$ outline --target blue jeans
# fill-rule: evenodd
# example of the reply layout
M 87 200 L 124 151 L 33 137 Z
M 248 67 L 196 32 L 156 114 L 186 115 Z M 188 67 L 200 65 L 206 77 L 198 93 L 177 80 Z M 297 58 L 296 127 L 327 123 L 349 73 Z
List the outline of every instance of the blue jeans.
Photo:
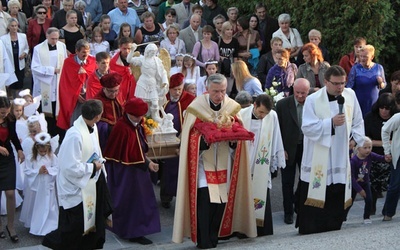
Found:
M 398 201 L 400 196 L 400 162 L 398 159 L 396 168 L 395 170 L 392 163 L 391 168 L 391 172 L 390 181 L 383 210 L 381 214 L 391 217 L 395 215 Z

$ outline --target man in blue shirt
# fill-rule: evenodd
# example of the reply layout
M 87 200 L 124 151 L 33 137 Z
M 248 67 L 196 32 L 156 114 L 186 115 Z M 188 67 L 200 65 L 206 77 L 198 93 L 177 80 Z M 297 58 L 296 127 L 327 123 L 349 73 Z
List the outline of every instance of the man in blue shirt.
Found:
M 108 13 L 111 19 L 111 27 L 117 34 L 118 35 L 121 24 L 125 22 L 131 24 L 131 29 L 133 35 L 135 31 L 139 27 L 141 23 L 139 18 L 135 10 L 131 8 L 128 8 L 128 1 L 126 0 L 118 0 L 118 7 L 112 10 Z

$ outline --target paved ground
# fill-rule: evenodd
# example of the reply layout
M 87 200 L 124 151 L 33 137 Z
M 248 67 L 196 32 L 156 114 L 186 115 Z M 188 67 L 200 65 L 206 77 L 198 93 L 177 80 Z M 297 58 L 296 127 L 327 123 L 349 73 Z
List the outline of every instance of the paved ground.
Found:
M 274 235 L 251 239 L 240 240 L 233 238 L 227 241 L 220 241 L 218 248 L 223 249 L 322 249 L 382 249 L 389 250 L 400 249 L 400 240 L 398 235 L 400 235 L 399 218 L 394 217 L 393 221 L 389 222 L 382 222 L 382 215 L 371 216 L 373 223 L 370 225 L 363 225 L 362 215 L 364 204 L 362 200 L 357 200 L 350 211 L 347 224 L 343 226 L 342 230 L 318 234 L 301 236 L 299 235 L 293 225 L 287 225 L 283 223 L 283 211 L 280 184 L 280 177 L 273 179 L 273 188 L 271 194 L 274 228 Z M 107 230 L 107 239 L 104 249 L 110 250 L 117 249 L 195 249 L 194 245 L 188 238 L 181 244 L 175 244 L 171 242 L 174 207 L 173 205 L 169 210 L 160 208 L 162 232 L 148 236 L 155 243 L 148 246 L 143 246 L 120 239 Z M 17 231 L 20 238 L 20 243 L 14 244 L 8 239 L 0 239 L 0 249 L 18 249 L 31 250 L 48 249 L 40 245 L 42 238 L 33 236 L 29 234 L 28 229 L 23 228 L 23 224 L 17 221 Z M 378 207 L 377 211 L 380 212 L 383 205 L 384 199 L 378 200 Z M 3 225 L 5 225 L 6 217 L 2 216 Z M 155 187 L 157 193 L 159 188 Z

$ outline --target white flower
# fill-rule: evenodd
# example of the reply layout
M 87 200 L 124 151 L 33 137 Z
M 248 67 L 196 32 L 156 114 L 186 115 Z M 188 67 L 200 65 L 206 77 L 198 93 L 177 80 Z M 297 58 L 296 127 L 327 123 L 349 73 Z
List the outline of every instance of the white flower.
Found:
M 275 81 L 273 81 L 272 84 L 275 88 L 276 87 L 280 85 L 282 83 Z

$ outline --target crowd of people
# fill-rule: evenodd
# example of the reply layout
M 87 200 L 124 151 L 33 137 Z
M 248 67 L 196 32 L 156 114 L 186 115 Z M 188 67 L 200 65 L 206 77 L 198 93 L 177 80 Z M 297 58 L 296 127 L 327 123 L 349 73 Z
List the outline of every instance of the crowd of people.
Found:
M 270 192 L 272 180 L 280 171 L 285 224 L 294 224 L 301 235 L 341 229 L 357 193 L 365 200 L 363 223 L 372 224 L 370 217 L 376 213 L 376 201 L 387 191 L 382 221 L 390 221 L 395 214 L 400 190 L 399 149 L 400 71 L 394 72 L 387 83 L 383 66 L 374 62 L 375 49 L 362 37 L 355 38 L 352 52 L 343 56 L 338 65 L 331 65 L 328 49 L 323 46 L 321 32 L 315 29 L 308 32 L 309 43 L 303 43 L 299 30 L 291 27 L 290 14 L 283 13 L 276 19 L 267 15 L 267 5 L 258 2 L 252 16 L 242 15 L 236 7 L 222 8 L 216 0 L 207 0 L 194 4 L 189 1 L 129 0 L 102 1 L 78 0 L 10 0 L 0 6 L 0 184 L 2 213 L 7 215 L 6 231 L 12 242 L 17 243 L 19 238 L 15 228 L 15 209 L 22 204 L 20 220 L 32 235 L 44 236 L 43 245 L 55 249 L 102 249 L 105 242 L 106 228 L 123 239 L 145 245 L 153 242 L 144 236 L 161 231 L 159 209 L 153 187 L 159 180 L 162 209 L 170 209 L 175 196 L 175 213 L 172 240 L 178 244 L 187 236 L 200 248 L 216 248 L 219 239 L 254 237 L 273 234 L 273 227 Z M 149 129 L 145 123 L 160 123 L 167 114 L 172 114 L 173 128 L 181 142 L 178 153 L 165 160 L 153 160 L 147 154 Z M 0 240 L 7 237 L 0 219 Z M 24 90 L 28 78 L 32 78 L 33 85 Z M 162 53 L 168 53 L 168 62 L 163 61 Z M 296 181 L 296 169 L 300 177 Z

